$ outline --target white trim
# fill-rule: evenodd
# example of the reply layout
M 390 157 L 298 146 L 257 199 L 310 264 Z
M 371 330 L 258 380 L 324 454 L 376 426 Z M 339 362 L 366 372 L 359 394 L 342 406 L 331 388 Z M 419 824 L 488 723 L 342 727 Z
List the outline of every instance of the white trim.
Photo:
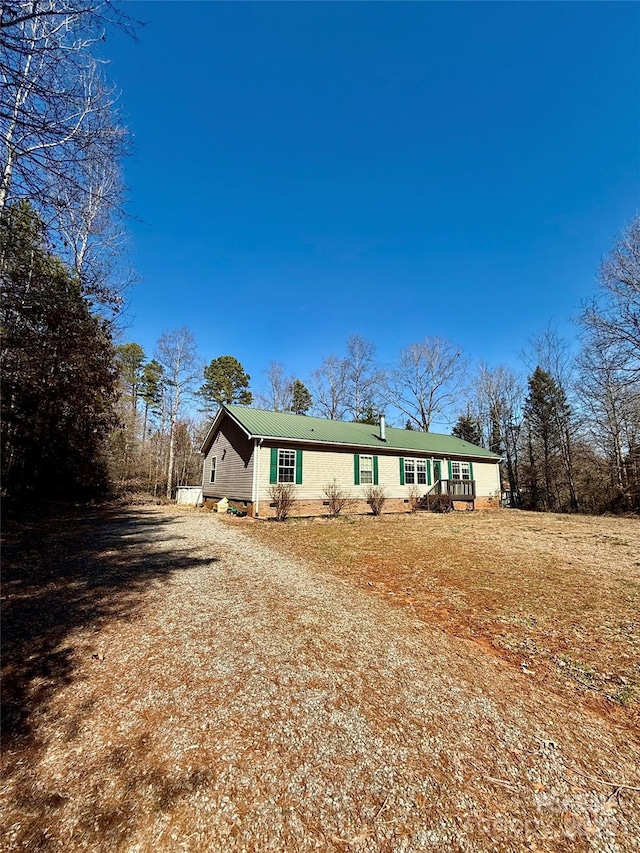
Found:
M 429 486 L 429 469 L 430 461 L 428 457 L 404 456 L 404 471 L 405 485 L 425 486 Z M 412 483 L 407 482 L 407 462 L 413 463 L 413 472 L 414 482 Z M 424 463 L 424 483 L 418 482 L 418 462 Z
M 374 485 L 374 454 L 358 454 L 359 481 L 360 485 Z M 371 475 L 371 482 L 363 482 L 362 476 L 363 472 L 362 461 L 364 459 L 371 459 L 371 465 L 370 469 L 365 469 L 367 474 Z
M 212 436 L 216 428 L 219 426 L 219 422 L 224 414 L 230 417 L 242 431 L 246 434 L 248 438 L 258 438 L 259 436 L 252 435 L 242 423 L 230 412 L 222 405 L 215 416 L 211 426 L 200 448 L 200 452 L 206 455 L 210 447 L 213 442 L 208 441 Z
M 254 511 L 254 516 L 258 516 L 259 511 L 260 467 L 260 461 L 262 441 L 256 438 L 254 441 L 254 459 L 253 468 L 252 491 L 252 499 Z
M 412 448 L 404 448 L 387 445 L 382 448 L 378 445 L 361 445 L 353 443 L 330 442 L 304 438 L 295 438 L 272 435 L 264 435 L 256 436 L 249 434 L 251 438 L 258 437 L 264 441 L 275 442 L 287 442 L 297 444 L 310 444 L 329 448 L 333 447 L 348 448 L 358 452 L 362 450 L 366 451 L 365 455 L 380 455 L 380 450 L 387 450 L 392 452 L 381 454 L 385 456 L 403 455 L 407 454 L 411 456 L 422 455 L 426 458 L 430 458 L 428 454 L 438 453 L 438 451 Z M 443 455 L 440 459 L 445 459 L 455 457 L 480 461 L 498 463 L 502 461 L 502 457 L 495 456 L 489 457 L 475 455 L 471 453 L 449 453 L 448 456 Z
M 470 481 L 471 479 L 470 463 L 465 460 L 451 460 L 451 479 L 466 480 Z M 459 472 L 460 476 L 456 477 L 453 471 L 453 465 L 460 465 L 460 470 Z M 463 475 L 463 471 L 462 466 L 467 465 L 466 473 L 469 476 L 465 477 Z
M 276 484 L 285 483 L 289 483 L 296 484 L 297 451 L 295 448 L 288 448 L 277 448 L 276 482 Z M 293 480 L 280 480 L 280 470 L 282 468 L 288 470 L 292 467 L 290 466 L 281 465 L 280 458 L 280 453 L 286 453 L 293 454 Z

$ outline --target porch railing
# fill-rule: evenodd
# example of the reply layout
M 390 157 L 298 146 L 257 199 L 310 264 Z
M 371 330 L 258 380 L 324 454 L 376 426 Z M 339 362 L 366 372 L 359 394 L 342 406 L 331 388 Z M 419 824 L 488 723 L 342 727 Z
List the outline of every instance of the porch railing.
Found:
M 431 495 L 447 495 L 454 499 L 461 500 L 474 500 L 476 496 L 476 485 L 475 480 L 453 479 L 441 479 L 436 482 L 428 494 Z

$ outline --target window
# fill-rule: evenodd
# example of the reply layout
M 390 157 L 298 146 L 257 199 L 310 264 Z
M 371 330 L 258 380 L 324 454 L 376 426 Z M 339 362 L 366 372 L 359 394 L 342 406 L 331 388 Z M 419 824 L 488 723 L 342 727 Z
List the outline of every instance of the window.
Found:
M 210 483 L 215 483 L 216 476 L 217 458 L 216 456 L 211 457 L 210 479 Z
M 284 483 L 290 483 L 301 484 L 303 471 L 303 450 L 283 449 L 274 447 L 270 449 L 270 462 L 269 481 L 271 484 Z
M 354 454 L 354 483 L 356 486 L 361 485 L 378 485 L 378 456 L 374 455 L 364 455 Z
M 427 461 L 424 459 L 414 459 L 404 458 L 404 476 L 405 484 L 410 485 L 423 485 L 427 484 Z
M 374 483 L 373 472 L 373 456 L 366 456 L 360 455 L 360 484 L 365 485 Z
M 295 450 L 278 450 L 278 468 L 277 483 L 295 483 L 296 454 Z
M 451 461 L 451 479 L 466 480 L 471 480 L 470 466 L 470 462 Z

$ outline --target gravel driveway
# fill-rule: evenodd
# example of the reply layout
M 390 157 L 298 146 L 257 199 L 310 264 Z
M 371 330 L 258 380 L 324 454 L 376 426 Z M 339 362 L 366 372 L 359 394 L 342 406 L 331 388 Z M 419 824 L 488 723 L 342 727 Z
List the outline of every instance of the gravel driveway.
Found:
M 83 535 L 88 572 L 137 563 L 136 582 L 113 591 L 105 579 L 102 611 L 70 630 L 61 645 L 69 656 L 70 674 L 33 718 L 29 738 L 18 739 L 7 752 L 2 796 L 5 850 L 214 851 L 639 850 L 640 842 L 640 750 L 628 733 L 540 688 L 476 644 L 448 636 L 358 589 L 296 560 L 285 559 L 243 535 L 243 522 L 189 510 L 143 507 Z

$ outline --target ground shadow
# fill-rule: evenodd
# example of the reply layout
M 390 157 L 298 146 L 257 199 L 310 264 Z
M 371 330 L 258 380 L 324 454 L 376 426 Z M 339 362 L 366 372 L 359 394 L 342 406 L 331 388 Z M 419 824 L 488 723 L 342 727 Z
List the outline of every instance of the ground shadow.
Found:
M 134 618 L 147 586 L 181 571 L 210 563 L 215 557 L 193 557 L 186 548 L 155 551 L 149 546 L 155 540 L 169 538 L 175 541 L 181 538 L 172 527 L 179 524 L 179 519 L 132 509 L 113 507 L 88 511 L 70 510 L 46 518 L 13 519 L 4 530 L 2 573 L 2 676 L 2 747 L 27 747 L 32 736 L 32 720 L 43 712 L 57 691 L 74 680 L 73 651 L 69 635 L 78 628 L 100 629 L 108 620 Z

